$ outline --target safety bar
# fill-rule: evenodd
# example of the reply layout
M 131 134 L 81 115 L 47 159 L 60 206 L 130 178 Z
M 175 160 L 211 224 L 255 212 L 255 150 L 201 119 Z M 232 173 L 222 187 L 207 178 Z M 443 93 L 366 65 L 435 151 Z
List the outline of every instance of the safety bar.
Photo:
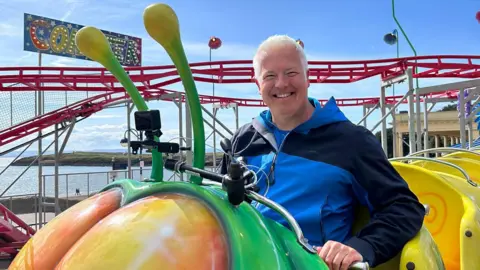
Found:
M 412 153 L 406 156 L 406 157 L 418 155 L 428 153 L 436 153 L 455 152 L 459 152 L 472 153 L 472 154 L 480 156 L 480 153 L 473 151 L 461 148 L 445 147 L 441 147 L 437 148 L 432 148 L 419 151 Z
M 478 184 L 472 181 L 466 171 L 460 167 L 452 163 L 441 160 L 431 158 L 419 157 L 410 157 L 408 156 L 406 157 L 392 158 L 388 160 L 391 161 L 399 161 L 418 160 L 429 161 L 434 162 L 448 166 L 452 167 L 460 171 L 465 178 L 468 183 L 473 186 L 477 188 Z

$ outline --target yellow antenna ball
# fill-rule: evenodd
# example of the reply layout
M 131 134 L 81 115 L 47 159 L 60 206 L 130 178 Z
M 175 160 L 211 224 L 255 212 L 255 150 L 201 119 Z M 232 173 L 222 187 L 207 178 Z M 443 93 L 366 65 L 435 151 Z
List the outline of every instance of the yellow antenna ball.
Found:
M 110 45 L 107 40 L 104 34 L 98 29 L 90 26 L 86 26 L 79 30 L 76 34 L 75 39 L 76 45 L 81 52 L 83 54 L 89 58 L 100 63 L 105 66 L 108 66 L 109 62 L 113 54 L 111 50 Z
M 152 4 L 145 9 L 143 16 L 144 21 L 144 25 L 147 31 L 150 36 L 164 47 L 168 47 L 172 43 L 180 40 L 179 28 L 179 24 L 178 19 L 175 13 L 171 7 L 165 4 Z

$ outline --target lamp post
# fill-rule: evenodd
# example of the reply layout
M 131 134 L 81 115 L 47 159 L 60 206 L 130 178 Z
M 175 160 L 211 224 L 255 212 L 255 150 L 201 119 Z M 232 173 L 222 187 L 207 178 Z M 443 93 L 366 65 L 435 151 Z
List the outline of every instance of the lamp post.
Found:
M 210 67 L 211 69 L 212 54 L 212 50 L 215 50 L 221 47 L 222 43 L 221 39 L 217 37 L 213 36 L 212 36 L 209 41 L 208 43 L 209 49 L 209 57 Z M 212 95 L 215 96 L 215 89 L 214 85 L 215 85 L 213 82 L 212 87 Z M 213 80 L 213 76 L 212 74 L 212 78 Z
M 396 45 L 396 57 L 398 60 L 399 56 L 399 40 L 398 33 L 397 29 L 395 29 L 390 33 L 388 33 L 384 35 L 384 42 L 388 44 L 389 45 Z M 397 144 L 396 123 L 396 119 L 395 121 L 397 109 L 396 108 L 394 112 L 392 115 L 393 124 L 392 125 L 392 142 L 393 144 L 392 149 L 392 153 L 393 157 L 396 157 Z M 396 101 L 395 96 L 395 84 L 392 84 L 392 95 L 394 96 L 394 100 Z
M 397 29 L 395 29 L 390 33 L 385 34 L 383 39 L 385 43 L 386 43 L 389 45 L 395 45 L 396 43 L 396 58 L 399 58 L 399 40 L 398 33 Z M 393 96 L 395 96 L 395 86 L 393 83 L 392 87 L 393 91 Z
M 130 149 L 130 143 L 129 136 L 131 132 L 136 138 L 136 139 L 141 141 L 143 140 L 143 136 L 142 132 L 139 132 L 133 129 L 128 129 L 124 132 L 124 136 L 120 141 L 120 145 L 125 148 Z M 142 180 L 142 169 L 143 165 L 142 156 L 142 147 L 140 147 L 139 152 L 139 156 L 140 180 Z M 129 178 L 133 178 L 132 174 L 131 173 L 131 163 L 130 154 L 128 157 L 128 176 Z M 127 137 L 127 133 L 129 133 L 128 138 Z
M 220 48 L 222 44 L 222 42 L 220 38 L 213 36 L 209 40 L 208 44 L 209 48 L 209 54 L 210 68 L 212 68 L 211 62 L 212 60 L 212 50 L 215 50 Z M 214 106 L 214 103 L 212 103 L 213 123 L 213 166 L 216 167 L 216 110 Z M 212 96 L 215 97 L 215 84 L 216 83 L 212 82 Z M 213 78 L 213 73 L 212 75 L 212 80 Z

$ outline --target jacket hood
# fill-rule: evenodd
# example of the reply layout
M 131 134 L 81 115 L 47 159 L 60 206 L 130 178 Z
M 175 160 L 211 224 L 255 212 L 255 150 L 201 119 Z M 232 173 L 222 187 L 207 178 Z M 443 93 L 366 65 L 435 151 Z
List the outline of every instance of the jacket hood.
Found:
M 328 100 L 326 104 L 322 107 L 319 101 L 316 99 L 309 97 L 308 99 L 312 105 L 314 105 L 315 109 L 310 119 L 298 126 L 292 131 L 303 133 L 307 133 L 311 129 L 316 128 L 333 123 L 337 122 L 348 121 L 347 117 L 343 113 L 338 107 L 334 98 L 332 97 Z M 273 122 L 270 110 L 266 110 L 261 112 L 259 116 L 254 119 L 254 126 L 258 127 L 259 124 L 271 132 L 277 128 Z

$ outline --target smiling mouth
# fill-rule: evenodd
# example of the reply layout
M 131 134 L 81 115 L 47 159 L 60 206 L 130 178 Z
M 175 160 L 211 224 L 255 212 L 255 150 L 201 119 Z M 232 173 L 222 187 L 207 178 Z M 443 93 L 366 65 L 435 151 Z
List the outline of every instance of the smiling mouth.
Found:
M 290 92 L 288 93 L 276 94 L 272 95 L 276 98 L 281 98 L 279 99 L 283 98 L 286 98 L 291 96 L 295 93 L 294 92 Z

